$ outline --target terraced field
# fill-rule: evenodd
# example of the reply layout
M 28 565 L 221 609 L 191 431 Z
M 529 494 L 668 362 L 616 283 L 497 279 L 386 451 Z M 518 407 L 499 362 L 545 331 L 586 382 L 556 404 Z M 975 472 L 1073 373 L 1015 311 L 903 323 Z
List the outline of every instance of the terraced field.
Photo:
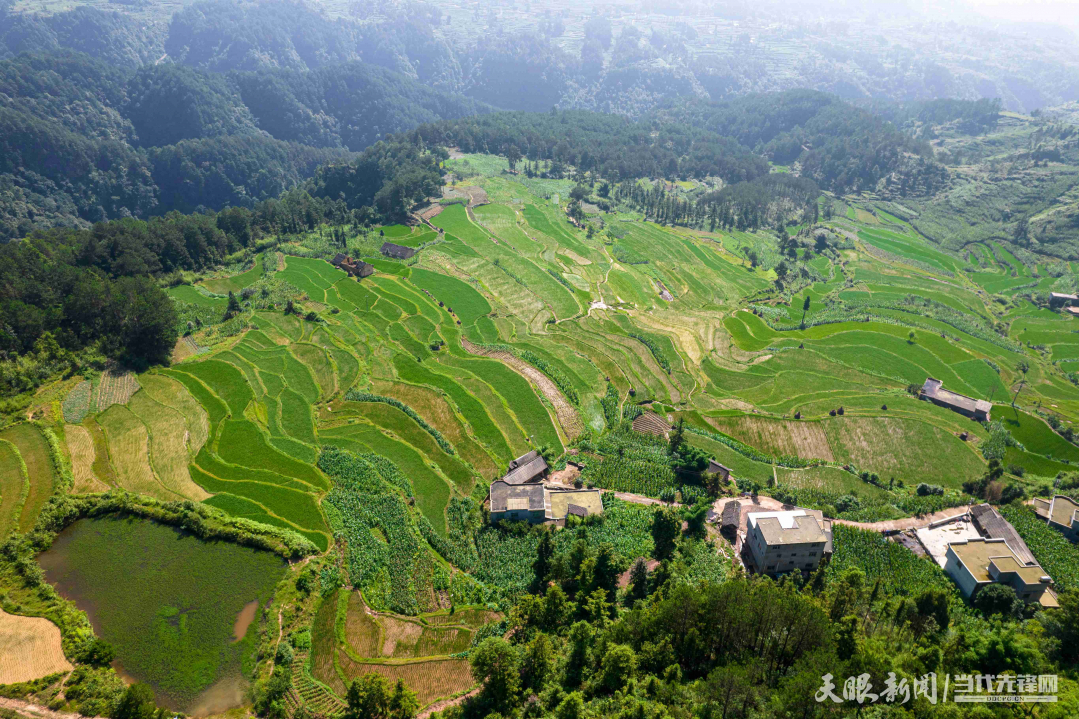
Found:
M 290 238 L 275 253 L 249 257 L 234 273 L 168 290 L 176 302 L 213 320 L 212 326 L 191 329 L 173 365 L 136 375 L 113 369 L 49 405 L 77 494 L 117 487 L 165 500 L 201 502 L 232 515 L 294 531 L 335 556 L 349 586 L 321 601 L 310 647 L 297 648 L 290 703 L 340 715 L 346 683 L 367 670 L 406 680 L 425 704 L 472 687 L 464 653 L 481 625 L 496 619 L 483 605 L 500 591 L 520 592 L 534 553 L 533 539 L 479 526 L 488 486 L 518 455 L 545 447 L 554 458 L 577 449 L 584 482 L 658 497 L 701 493 L 698 477 L 673 472 L 664 444 L 635 435 L 621 422 L 646 409 L 687 420 L 687 441 L 727 466 L 744 488 L 787 492 L 785 497 L 848 519 L 875 521 L 966 503 L 962 485 L 985 474 L 988 455 L 1001 457 L 1012 481 L 1034 490 L 1079 463 L 1079 446 L 1067 438 L 1079 412 L 1079 320 L 1048 307 L 1040 293 L 1079 278 L 1047 276 L 1026 250 L 995 242 L 945 249 L 874 204 L 847 197 L 849 212 L 822 223 L 828 241 L 797 233 L 794 259 L 773 231 L 706 231 L 658 225 L 627 209 L 593 217 L 591 234 L 566 221 L 564 201 L 574 184 L 567 180 L 524 181 L 501 173 L 502 159 L 485 158 L 493 174 L 468 176 L 456 191 L 489 200 L 480 206 L 451 205 L 425 223 L 351 232 L 345 250 L 374 264 L 376 273 L 360 281 L 335 268 L 322 233 Z M 27 530 L 61 479 L 38 417 L 0 432 L 0 531 Z M 588 529 L 633 557 L 647 551 L 646 517 L 611 505 L 606 522 Z M 957 393 L 992 402 L 994 426 L 986 426 L 917 398 L 928 376 Z M 402 263 L 375 254 L 383 239 L 419 249 L 415 257 Z M 254 300 L 237 318 L 221 323 L 228 290 Z M 918 497 L 919 483 L 937 484 L 947 492 Z

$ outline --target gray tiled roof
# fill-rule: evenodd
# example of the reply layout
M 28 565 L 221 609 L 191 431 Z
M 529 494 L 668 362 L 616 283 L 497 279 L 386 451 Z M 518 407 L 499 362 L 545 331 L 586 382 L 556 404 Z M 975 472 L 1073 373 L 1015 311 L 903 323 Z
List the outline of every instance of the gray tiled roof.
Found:
M 549 468 L 544 459 L 536 453 L 536 455 L 524 463 L 517 465 L 514 469 L 514 463 L 511 463 L 511 470 L 503 477 L 502 481 L 512 485 L 518 485 L 531 482 L 542 475 Z M 524 457 L 514 461 L 517 462 L 524 459 Z
M 540 484 L 512 485 L 500 480 L 492 483 L 490 490 L 490 512 L 506 512 L 511 500 L 527 500 L 527 507 L 529 511 L 543 511 L 545 507 L 544 487 Z

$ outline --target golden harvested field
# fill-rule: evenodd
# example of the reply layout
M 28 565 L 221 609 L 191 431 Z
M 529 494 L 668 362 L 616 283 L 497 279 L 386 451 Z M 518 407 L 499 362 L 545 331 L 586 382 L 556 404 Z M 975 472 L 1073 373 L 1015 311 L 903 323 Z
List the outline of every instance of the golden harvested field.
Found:
M 420 624 L 390 617 L 383 616 L 378 619 L 385 632 L 381 651 L 385 657 L 412 657 L 412 650 L 418 642 L 424 630 Z M 400 652 L 397 651 L 400 644 Z
M 9 684 L 34 680 L 55 673 L 70 671 L 74 668 L 64 656 L 61 644 L 61 635 L 58 627 L 45 618 L 11 615 L 0 609 L 0 684 Z
M 805 459 L 821 459 L 827 461 L 834 461 L 833 453 L 823 426 L 817 421 L 802 421 L 773 419 L 748 415 L 727 417 L 710 417 L 706 420 L 720 431 L 745 443 L 774 455 L 793 455 Z
M 149 445 L 149 434 L 143 422 L 124 405 L 114 405 L 97 418 L 108 439 L 109 453 L 116 472 L 119 486 L 130 491 L 169 501 L 179 499 L 178 495 L 167 490 L 157 480 L 150 466 Z
M 157 402 L 145 392 L 140 391 L 134 395 L 128 405 L 132 412 L 143 421 L 149 432 L 152 467 L 156 476 L 167 490 L 188 499 L 202 501 L 211 495 L 193 482 L 188 471 L 189 455 L 186 443 L 188 433 L 184 416 L 180 413 Z
M 206 411 L 179 381 L 163 375 L 154 375 L 148 374 L 143 376 L 141 381 L 145 392 L 154 400 L 183 414 L 187 429 L 187 449 L 191 457 L 196 456 L 207 440 L 209 431 L 209 423 Z
M 502 614 L 484 609 L 460 609 L 452 614 L 441 614 L 423 617 L 425 621 L 432 625 L 462 625 L 477 629 L 490 622 L 498 621 L 502 618 Z
M 384 675 L 392 684 L 401 678 L 411 690 L 416 692 L 420 705 L 425 706 L 441 698 L 452 696 L 469 690 L 474 684 L 467 659 L 449 659 L 415 662 L 400 664 L 374 663 L 359 663 L 350 658 L 342 651 L 338 651 L 338 661 L 348 681 L 368 673 L 376 673 Z
M 344 626 L 344 636 L 346 641 L 360 657 L 375 658 L 380 655 L 380 628 L 375 619 L 366 613 L 365 606 L 360 594 L 357 590 L 349 596 L 347 611 Z
M 107 491 L 108 487 L 96 477 L 93 471 L 93 466 L 96 455 L 92 436 L 85 427 L 78 425 L 65 425 L 64 430 L 68 450 L 71 458 L 74 481 L 73 492 L 77 494 L 86 493 L 93 493 Z

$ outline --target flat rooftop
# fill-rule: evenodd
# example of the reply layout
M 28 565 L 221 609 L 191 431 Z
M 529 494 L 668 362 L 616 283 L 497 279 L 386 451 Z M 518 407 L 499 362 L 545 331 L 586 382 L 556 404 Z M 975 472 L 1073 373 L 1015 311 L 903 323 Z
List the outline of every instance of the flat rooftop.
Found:
M 749 513 L 747 518 L 750 529 L 758 526 L 768 546 L 819 542 L 823 543 L 827 542 L 827 537 L 821 525 L 816 517 L 801 509 L 797 510 Z
M 994 581 L 989 572 L 990 564 L 994 562 L 999 570 L 1007 572 L 1016 571 L 1026 584 L 1037 585 L 1047 573 L 1038 565 L 1028 566 L 1023 564 L 1004 540 L 982 540 L 968 539 L 948 545 L 975 579 L 979 582 L 990 582 Z
M 1070 527 L 1076 511 L 1079 510 L 1079 503 L 1069 497 L 1061 495 L 1055 495 L 1052 501 L 1050 519 L 1054 522 L 1065 526 Z
M 559 520 L 569 514 L 569 506 L 574 505 L 585 510 L 588 515 L 603 513 L 602 499 L 600 490 L 572 490 L 568 491 L 548 490 L 552 517 Z

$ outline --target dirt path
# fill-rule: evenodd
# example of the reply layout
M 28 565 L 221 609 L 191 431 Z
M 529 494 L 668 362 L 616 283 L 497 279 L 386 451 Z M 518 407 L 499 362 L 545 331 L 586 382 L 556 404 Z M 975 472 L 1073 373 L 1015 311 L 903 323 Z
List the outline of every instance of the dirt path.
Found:
M 676 507 L 680 507 L 682 504 L 676 503 L 668 504 L 660 500 L 637 494 L 616 491 L 613 495 L 617 498 L 632 503 L 646 505 L 660 505 Z
M 42 706 L 36 705 L 22 700 L 0 697 L 0 709 L 5 709 L 16 712 L 22 716 L 34 719 L 85 719 L 81 714 L 54 711 Z
M 422 709 L 417 715 L 417 719 L 425 719 L 435 712 L 440 712 L 452 706 L 461 704 L 465 700 L 478 694 L 480 689 L 475 689 L 457 698 L 441 700 L 435 702 Z
M 510 353 L 503 351 L 487 350 L 472 343 L 468 339 L 462 338 L 462 346 L 469 354 L 487 357 L 501 361 L 530 381 L 554 407 L 558 422 L 568 440 L 572 441 L 584 431 L 584 426 L 577 412 L 550 378 L 539 370 Z
M 898 530 L 916 529 L 925 527 L 934 522 L 963 515 L 969 511 L 969 506 L 954 507 L 927 515 L 872 523 L 864 523 L 838 519 L 832 519 L 833 523 L 846 525 L 879 532 Z

